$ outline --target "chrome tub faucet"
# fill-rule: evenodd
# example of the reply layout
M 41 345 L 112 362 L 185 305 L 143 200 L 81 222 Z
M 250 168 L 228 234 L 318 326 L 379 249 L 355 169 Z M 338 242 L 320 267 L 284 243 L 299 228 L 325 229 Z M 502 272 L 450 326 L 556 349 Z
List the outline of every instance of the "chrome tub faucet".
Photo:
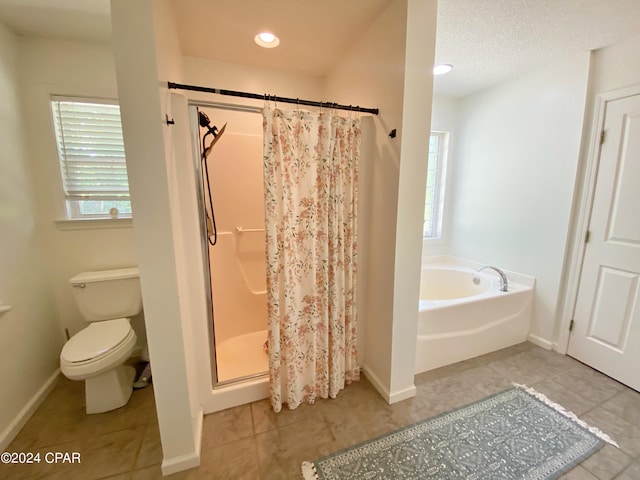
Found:
M 476 272 L 480 272 L 485 269 L 491 269 L 495 271 L 500 277 L 500 291 L 505 292 L 509 291 L 508 290 L 508 280 L 506 274 L 500 269 L 494 266 L 488 265 L 484 265 L 482 266 L 476 270 Z

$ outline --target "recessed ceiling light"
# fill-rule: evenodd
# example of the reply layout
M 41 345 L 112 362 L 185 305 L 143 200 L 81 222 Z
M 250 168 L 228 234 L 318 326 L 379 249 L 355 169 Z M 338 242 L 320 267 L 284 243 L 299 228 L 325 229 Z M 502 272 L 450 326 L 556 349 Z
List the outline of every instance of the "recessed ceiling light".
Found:
M 278 46 L 280 42 L 279 38 L 275 35 L 269 32 L 262 32 L 254 37 L 255 42 L 260 46 L 266 48 L 274 48 Z
M 436 75 L 441 75 L 450 72 L 453 68 L 453 66 L 449 64 L 440 64 L 433 67 L 433 74 Z

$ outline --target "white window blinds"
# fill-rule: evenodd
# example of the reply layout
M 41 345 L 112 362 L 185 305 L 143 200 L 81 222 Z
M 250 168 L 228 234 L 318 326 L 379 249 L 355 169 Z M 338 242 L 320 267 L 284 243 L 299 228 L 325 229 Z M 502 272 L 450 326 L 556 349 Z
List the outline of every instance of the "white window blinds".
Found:
M 424 234 L 424 238 L 440 238 L 441 232 L 443 208 L 444 172 L 446 132 L 431 132 L 430 136 L 428 164 L 427 165 L 427 181 L 425 205 L 424 224 L 423 230 Z
M 129 200 L 129 191 L 119 105 L 111 103 L 59 98 L 53 98 L 51 102 L 64 190 L 67 200 Z

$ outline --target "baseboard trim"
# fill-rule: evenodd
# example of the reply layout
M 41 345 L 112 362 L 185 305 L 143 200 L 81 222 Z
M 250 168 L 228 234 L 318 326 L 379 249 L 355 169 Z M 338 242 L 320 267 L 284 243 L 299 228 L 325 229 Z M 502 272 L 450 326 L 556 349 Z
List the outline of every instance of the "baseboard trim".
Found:
M 541 337 L 530 333 L 528 336 L 528 341 L 544 349 L 549 350 L 553 350 L 554 346 L 553 342 L 550 341 Z
M 166 476 L 200 466 L 200 452 L 194 451 L 192 452 L 168 459 L 164 459 L 161 465 L 162 475 Z
M 204 413 L 202 408 L 200 408 L 194 419 L 194 430 L 195 450 L 193 452 L 168 459 L 164 459 L 161 465 L 161 469 L 164 476 L 170 475 L 182 471 L 197 467 L 200 465 L 201 453 L 202 435 L 203 429 Z
M 202 438 L 203 432 L 204 412 L 202 406 L 198 412 L 195 421 L 194 430 L 195 428 L 195 450 L 200 458 L 201 452 Z
M 388 402 L 389 404 L 393 404 L 401 401 L 407 399 L 412 398 L 416 396 L 416 388 L 413 383 L 411 386 L 402 390 L 391 393 Z
M 42 387 L 36 393 L 14 419 L 0 435 L 0 451 L 5 451 L 6 449 L 42 403 L 55 385 L 58 379 L 60 372 L 59 367 L 46 381 Z
M 416 393 L 415 384 L 409 387 L 399 391 L 391 392 L 385 388 L 380 380 L 370 369 L 363 365 L 362 369 L 365 375 L 383 398 L 389 405 L 410 398 L 415 397 Z

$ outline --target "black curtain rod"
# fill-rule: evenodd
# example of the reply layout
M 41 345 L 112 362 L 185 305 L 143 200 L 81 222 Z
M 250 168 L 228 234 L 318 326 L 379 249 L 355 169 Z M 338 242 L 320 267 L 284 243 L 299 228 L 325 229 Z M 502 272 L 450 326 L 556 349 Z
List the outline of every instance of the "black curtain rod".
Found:
M 306 100 L 294 98 L 282 97 L 265 94 L 261 95 L 259 94 L 228 90 L 181 84 L 168 82 L 168 89 L 176 89 L 212 93 L 222 95 L 249 98 L 260 100 L 264 100 L 301 105 L 310 106 L 330 108 L 375 114 L 378 115 L 380 109 L 374 108 L 366 108 L 357 106 L 345 105 L 329 102 L 322 102 Z

